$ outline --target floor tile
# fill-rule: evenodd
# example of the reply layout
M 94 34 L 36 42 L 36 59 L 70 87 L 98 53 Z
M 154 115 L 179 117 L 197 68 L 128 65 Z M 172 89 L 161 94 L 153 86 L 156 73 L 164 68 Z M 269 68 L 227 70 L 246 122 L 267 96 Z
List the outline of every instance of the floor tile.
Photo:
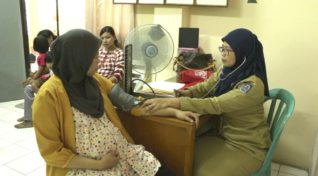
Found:
M 276 170 L 271 170 L 271 176 L 278 176 L 278 171 Z
M 16 143 L 25 139 L 28 139 L 33 137 L 33 134 L 29 131 L 22 129 L 16 129 L 13 127 L 12 127 L 14 131 L 10 131 L 10 132 L 4 134 L 0 134 L 0 139 L 3 139 L 10 142 L 15 143 Z
M 29 174 L 26 175 L 28 176 L 45 176 L 46 174 L 46 168 L 47 167 L 43 166 L 34 171 Z
M 4 165 L 6 166 L 17 171 L 26 175 L 36 170 L 45 165 L 45 163 L 43 159 L 38 152 L 33 152 L 14 160 Z
M 283 173 L 279 172 L 277 176 L 298 176 L 296 175 L 295 175 L 287 173 Z
M 3 148 L 7 147 L 13 144 L 13 143 L 4 139 L 0 138 L 0 149 Z
M 0 108 L 5 107 L 13 107 L 17 104 L 19 104 L 23 102 L 25 100 L 21 99 L 19 100 L 17 100 L 5 102 L 1 102 L 0 104 Z
M 280 167 L 280 164 L 272 162 L 271 165 L 271 170 L 275 170 L 278 171 Z
M 8 117 L 4 116 L 4 114 L 8 114 L 6 113 L 12 112 L 12 111 L 5 107 L 0 107 L 0 120 L 1 120 Z
M 19 118 L 23 117 L 23 112 L 17 112 L 10 110 L 7 111 L 7 112 L 3 114 L 3 113 L 1 114 L 2 118 L 1 116 L 0 121 L 4 122 L 13 126 L 13 125 L 18 123 L 17 120 Z
M 281 173 L 285 173 L 294 175 L 299 176 L 308 176 L 308 172 L 307 171 L 292 167 L 291 166 L 281 165 L 280 169 L 279 170 L 279 174 Z
M 25 139 L 23 139 L 15 143 L 17 145 L 24 148 L 29 150 L 32 151 L 38 151 L 38 148 L 36 140 L 35 135 L 33 135 Z
M 2 103 L 4 102 L 0 103 L 0 110 L 4 112 L 9 111 L 7 110 L 11 111 L 18 112 L 20 113 L 23 112 L 23 109 L 15 107 L 15 106 L 20 104 L 25 100 L 15 100 L 17 101 L 13 101 Z
M 3 148 L 0 148 L 0 165 L 2 165 L 12 161 L 15 159 L 16 159 L 29 153 L 30 153 L 30 151 L 21 147 L 18 146 L 14 144 Z
M 10 134 L 15 133 L 19 134 L 21 133 L 28 134 L 32 134 L 35 132 L 28 130 L 26 129 L 28 128 L 22 129 L 17 129 L 13 126 L 16 124 L 16 120 L 13 121 L 15 122 L 8 122 L 0 121 L 0 137 L 7 136 Z
M 4 166 L 0 166 L 0 171 L 1 175 L 6 176 L 23 176 L 21 173 L 17 172 L 16 171 Z

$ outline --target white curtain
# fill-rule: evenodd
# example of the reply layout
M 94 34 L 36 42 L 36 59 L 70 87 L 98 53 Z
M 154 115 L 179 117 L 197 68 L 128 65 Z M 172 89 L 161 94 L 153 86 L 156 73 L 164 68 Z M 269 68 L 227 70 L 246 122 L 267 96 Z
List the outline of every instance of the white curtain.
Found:
M 134 5 L 126 4 L 113 4 L 113 0 L 86 0 L 86 29 L 90 31 L 98 36 L 101 29 L 105 26 L 112 26 L 116 33 L 118 39 L 121 45 L 123 45 L 125 38 L 131 29 L 133 29 L 135 21 L 134 15 Z

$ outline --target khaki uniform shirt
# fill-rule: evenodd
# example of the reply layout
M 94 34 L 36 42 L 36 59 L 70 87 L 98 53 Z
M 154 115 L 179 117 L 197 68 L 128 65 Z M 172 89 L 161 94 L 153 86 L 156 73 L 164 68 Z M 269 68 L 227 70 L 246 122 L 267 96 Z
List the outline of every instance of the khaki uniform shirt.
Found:
M 225 139 L 225 143 L 233 147 L 244 151 L 248 153 L 253 157 L 260 160 L 264 159 L 267 150 L 271 144 L 269 127 L 264 116 L 264 109 L 263 105 L 264 99 L 264 86 L 261 79 L 254 75 L 251 76 L 237 83 L 232 90 L 217 97 L 213 97 L 201 98 L 211 89 L 213 89 L 221 72 L 217 72 L 216 75 L 211 77 L 205 81 L 189 88 L 195 98 L 181 97 L 180 100 L 181 109 L 196 112 L 200 114 L 212 114 L 212 117 L 217 117 L 221 118 L 220 130 L 219 129 L 221 137 Z

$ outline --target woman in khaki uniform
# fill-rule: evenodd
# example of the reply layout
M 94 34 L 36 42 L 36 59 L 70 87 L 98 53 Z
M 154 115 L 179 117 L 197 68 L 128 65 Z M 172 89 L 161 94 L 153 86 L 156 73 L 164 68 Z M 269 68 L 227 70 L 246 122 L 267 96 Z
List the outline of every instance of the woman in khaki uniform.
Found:
M 222 58 L 223 66 L 214 75 L 204 82 L 191 87 L 178 93 L 185 97 L 175 98 L 158 98 L 145 101 L 143 105 L 149 112 L 167 107 L 171 107 L 194 112 L 204 115 L 211 114 L 213 118 L 219 118 L 218 133 L 214 134 L 208 132 L 197 138 L 195 149 L 194 175 L 199 176 L 246 176 L 250 175 L 260 167 L 271 142 L 270 138 L 269 127 L 264 116 L 264 111 L 263 104 L 264 98 L 268 93 L 268 87 L 265 64 L 262 45 L 254 34 L 248 30 L 244 29 L 237 29 L 222 38 L 223 44 L 219 49 L 222 54 Z

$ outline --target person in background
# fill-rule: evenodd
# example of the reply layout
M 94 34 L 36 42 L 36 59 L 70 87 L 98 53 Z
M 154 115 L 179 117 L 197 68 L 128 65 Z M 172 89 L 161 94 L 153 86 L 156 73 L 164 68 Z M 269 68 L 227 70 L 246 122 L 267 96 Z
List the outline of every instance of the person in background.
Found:
M 50 51 L 46 53 L 45 57 L 45 61 L 46 67 L 49 71 L 49 72 L 41 76 L 41 78 L 36 80 L 33 80 L 31 86 L 32 84 L 32 88 L 35 94 L 36 93 L 37 93 L 42 84 L 47 80 L 48 80 L 53 73 L 52 71 L 53 61 L 52 55 Z
M 48 39 L 48 42 L 50 46 L 51 44 L 57 37 L 52 31 L 48 29 L 43 29 L 45 30 L 40 30 L 42 31 L 38 32 L 37 36 L 43 36 Z
M 108 79 L 96 73 L 98 68 L 98 51 L 102 41 L 89 32 L 79 29 L 74 29 L 58 37 L 51 47 L 52 55 L 54 59 L 53 66 L 54 75 L 47 81 L 43 84 L 36 97 L 33 106 L 34 127 L 39 150 L 46 163 L 46 171 L 47 176 L 64 175 L 72 176 L 79 175 L 107 175 L 111 176 L 124 175 L 134 175 L 151 176 L 157 174 L 168 176 L 162 169 L 161 165 L 157 159 L 150 153 L 145 150 L 143 146 L 131 144 L 133 141 L 123 126 L 114 107 L 112 102 L 113 98 L 117 99 L 116 102 L 120 104 L 120 95 L 113 91 L 118 84 L 114 84 Z M 170 108 L 170 111 L 179 112 L 178 116 L 190 116 L 182 111 Z M 130 107 L 128 110 L 133 111 Z
M 51 74 L 50 71 L 52 67 L 52 59 L 51 55 L 48 51 L 50 46 L 52 42 L 56 37 L 53 33 L 53 32 L 47 29 L 43 30 L 41 30 L 37 35 L 37 36 L 33 41 L 33 49 L 39 54 L 36 60 L 38 65 L 38 70 L 34 73 L 33 73 L 22 83 L 24 87 L 24 116 L 20 118 L 17 119 L 18 124 L 15 125 L 15 128 L 21 129 L 22 128 L 28 128 L 33 127 L 32 118 L 32 105 L 35 95 L 43 83 L 44 82 L 49 78 Z
M 49 46 L 50 46 L 52 42 L 56 39 L 57 36 L 50 30 L 47 29 L 43 29 L 45 30 L 40 30 L 42 31 L 38 32 L 37 36 L 42 36 L 46 38 L 47 38 Z M 30 53 L 30 57 L 31 63 L 34 63 L 36 57 L 34 53 Z
M 248 30 L 240 28 L 232 31 L 222 38 L 223 44 L 219 48 L 222 55 L 222 59 L 223 65 L 218 72 L 204 82 L 191 87 L 186 90 L 177 92 L 185 97 L 173 98 L 157 98 L 146 100 L 141 106 L 150 112 L 169 107 L 195 112 L 204 115 L 209 114 L 211 118 L 219 118 L 218 132 L 215 134 L 209 131 L 203 131 L 197 139 L 195 147 L 194 176 L 247 176 L 258 170 L 262 164 L 267 151 L 271 143 L 270 137 L 269 126 L 266 121 L 263 104 L 265 98 L 269 93 L 263 49 L 262 45 L 255 34 Z
M 16 120 L 21 123 L 15 125 L 15 128 L 21 129 L 22 128 L 28 128 L 33 127 L 32 116 L 32 106 L 35 95 L 35 93 L 37 93 L 39 89 L 45 80 L 46 80 L 50 77 L 51 73 L 49 73 L 45 75 L 46 78 L 44 80 L 40 79 L 36 79 L 31 81 L 30 84 L 26 85 L 24 88 L 24 116 Z M 47 52 L 45 56 L 46 67 L 48 67 L 51 71 L 52 67 L 52 58 L 50 52 Z M 44 79 L 44 75 L 42 76 Z
M 119 47 L 118 41 L 116 37 L 114 29 L 110 26 L 106 26 L 102 28 L 100 32 L 100 36 L 102 40 L 102 44 L 100 49 L 99 50 L 99 56 L 98 54 L 99 60 L 98 69 L 98 73 L 105 77 L 109 79 L 114 83 L 117 83 L 121 81 L 124 73 L 124 54 L 123 50 Z
M 40 77 L 48 72 L 48 71 L 46 68 L 45 62 L 46 52 L 48 52 L 50 46 L 47 38 L 43 36 L 37 36 L 33 41 L 33 47 L 35 51 L 39 54 L 36 60 L 37 60 L 37 62 L 38 68 L 36 72 L 31 75 L 28 79 L 32 79 L 34 80 L 40 78 L 42 78 Z

